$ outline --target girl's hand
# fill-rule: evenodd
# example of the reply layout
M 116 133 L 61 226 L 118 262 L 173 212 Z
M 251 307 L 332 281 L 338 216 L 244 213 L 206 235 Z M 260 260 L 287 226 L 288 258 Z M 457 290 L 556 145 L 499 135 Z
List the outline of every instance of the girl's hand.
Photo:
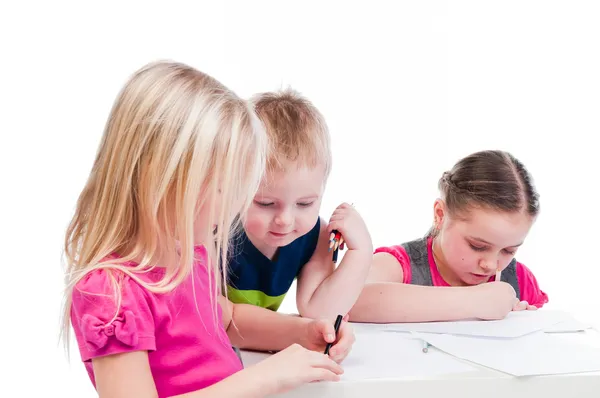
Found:
M 529 304 L 527 301 L 520 301 L 517 299 L 513 307 L 512 311 L 522 311 L 526 310 L 530 311 L 537 310 L 537 307 Z
M 355 341 L 354 332 L 346 320 L 342 321 L 336 337 L 334 326 L 334 322 L 329 320 L 314 320 L 306 325 L 305 338 L 301 341 L 301 345 L 310 350 L 323 353 L 326 347 L 327 343 L 334 343 L 329 350 L 329 357 L 340 364 L 346 357 L 350 351 Z
M 507 283 L 499 281 L 495 281 L 474 286 L 470 289 L 477 292 L 477 297 L 474 297 L 472 304 L 477 318 L 485 320 L 497 320 L 504 319 L 510 312 L 514 310 L 515 306 L 519 301 L 516 297 L 516 293 L 513 287 Z
M 252 379 L 263 379 L 269 386 L 269 395 L 282 393 L 288 391 L 306 383 L 318 381 L 338 381 L 343 370 L 337 363 L 327 356 L 322 353 L 309 350 L 297 344 L 295 344 L 277 353 L 263 361 L 247 369 L 253 373 Z

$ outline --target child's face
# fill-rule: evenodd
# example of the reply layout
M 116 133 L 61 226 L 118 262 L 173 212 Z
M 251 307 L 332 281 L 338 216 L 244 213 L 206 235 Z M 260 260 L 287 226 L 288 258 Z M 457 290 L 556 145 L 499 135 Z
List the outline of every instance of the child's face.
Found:
M 446 265 L 449 278 L 454 280 L 447 280 L 450 284 L 475 285 L 487 282 L 491 276 L 495 275 L 497 269 L 504 270 L 513 259 L 519 246 L 523 243 L 534 221 L 532 217 L 523 213 L 511 213 L 485 209 L 470 208 L 467 217 L 457 218 L 448 217 L 443 205 L 436 201 L 436 206 L 440 204 L 442 212 L 436 207 L 436 217 L 441 216 L 441 227 L 436 241 L 442 257 L 442 262 Z
M 285 171 L 269 172 L 265 177 L 246 216 L 244 224 L 246 232 L 257 248 L 263 252 L 269 248 L 275 248 L 285 246 L 309 232 L 314 226 L 318 219 L 324 187 L 325 169 L 321 165 L 313 168 L 299 167 L 294 163 L 285 166 Z

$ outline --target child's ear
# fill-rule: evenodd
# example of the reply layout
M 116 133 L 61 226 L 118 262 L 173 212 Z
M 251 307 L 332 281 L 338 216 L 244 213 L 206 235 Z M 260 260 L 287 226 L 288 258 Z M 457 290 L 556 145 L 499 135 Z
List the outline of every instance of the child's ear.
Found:
M 434 226 L 436 229 L 440 229 L 445 217 L 446 213 L 446 207 L 445 202 L 441 199 L 438 198 L 434 203 Z

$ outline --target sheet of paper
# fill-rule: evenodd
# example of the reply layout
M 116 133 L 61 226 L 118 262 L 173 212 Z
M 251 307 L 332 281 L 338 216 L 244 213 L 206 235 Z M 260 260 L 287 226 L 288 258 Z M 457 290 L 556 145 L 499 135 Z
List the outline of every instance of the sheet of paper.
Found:
M 600 371 L 600 348 L 565 339 L 560 336 L 538 332 L 521 337 L 512 339 L 486 338 L 423 333 L 416 333 L 419 337 L 427 341 L 436 348 L 449 354 L 496 370 L 516 376 L 525 376 L 559 374 L 576 373 Z
M 427 353 L 423 353 L 423 341 L 412 337 L 396 333 L 377 332 L 379 333 L 356 333 L 356 340 L 352 350 L 342 364 L 345 372 L 341 380 L 352 381 L 391 378 L 423 378 L 451 374 L 477 372 L 477 368 L 465 362 L 431 348 Z
M 540 310 L 535 311 L 525 311 L 509 313 L 507 317 L 501 320 L 490 321 L 474 320 L 446 322 L 410 323 L 380 325 L 381 330 L 400 332 L 414 332 L 435 333 L 468 336 L 511 338 L 519 337 L 549 328 L 562 322 L 574 320 L 569 314 L 560 311 Z
M 542 329 L 546 333 L 566 333 L 581 332 L 592 328 L 592 325 L 587 323 L 583 323 L 575 319 L 570 319 L 558 323 L 549 327 Z
M 356 333 L 356 340 L 351 351 L 342 364 L 344 372 L 341 380 L 350 381 L 356 381 L 373 379 L 396 378 L 423 378 L 451 374 L 477 372 L 477 368 L 466 362 L 431 348 L 427 353 L 422 353 L 423 341 L 410 336 L 394 333 L 380 332 Z M 270 354 L 265 353 L 242 351 L 244 367 L 248 367 L 268 358 Z
M 508 315 L 508 325 L 502 326 L 507 328 L 513 326 L 517 321 L 521 323 L 518 330 L 506 333 L 498 329 L 491 332 L 488 329 L 502 323 L 506 324 L 505 320 L 495 321 L 481 321 L 475 320 L 471 321 L 449 322 L 411 323 L 382 324 L 364 323 L 352 323 L 353 329 L 357 332 L 375 332 L 379 331 L 408 332 L 413 331 L 443 333 L 453 334 L 452 331 L 456 331 L 456 324 L 460 324 L 460 332 L 464 335 L 481 335 L 489 337 L 511 337 L 521 334 L 523 329 L 536 331 L 541 330 L 548 333 L 564 333 L 579 332 L 590 329 L 593 327 L 590 323 L 581 322 L 570 315 L 561 311 L 549 310 L 542 309 L 532 313 L 512 313 Z M 479 323 L 476 328 L 466 332 L 463 329 Z M 540 313 L 544 319 L 542 324 L 536 326 L 535 322 L 540 319 Z M 552 325 L 541 328 L 539 327 L 549 323 Z M 558 318 L 562 320 L 555 323 Z M 533 314 L 530 318 L 529 314 Z

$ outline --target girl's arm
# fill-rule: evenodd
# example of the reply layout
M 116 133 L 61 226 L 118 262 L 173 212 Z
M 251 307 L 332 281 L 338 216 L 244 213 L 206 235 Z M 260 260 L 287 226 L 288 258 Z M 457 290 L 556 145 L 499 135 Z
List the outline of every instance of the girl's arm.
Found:
M 295 345 L 255 365 L 242 370 L 211 386 L 204 389 L 176 396 L 180 398 L 218 398 L 222 397 L 241 398 L 256 398 L 282 392 L 313 381 L 337 381 L 342 371 L 338 364 L 324 355 L 307 350 L 302 347 Z M 149 364 L 147 351 L 137 351 L 94 358 L 92 361 L 97 390 L 99 398 L 127 398 L 131 397 L 148 398 L 157 398 L 158 394 L 153 379 Z
M 260 307 L 248 304 L 234 304 L 224 297 L 218 297 L 223 313 L 223 323 L 232 344 L 241 349 L 250 349 L 258 351 L 279 351 L 295 343 L 301 344 L 307 326 L 311 321 L 310 319 L 279 313 Z
M 355 209 L 345 204 L 336 209 L 329 224 L 322 223 L 319 239 L 316 250 L 311 259 L 303 268 L 298 278 L 297 289 L 297 305 L 300 315 L 315 318 L 328 318 L 333 319 L 339 314 L 346 315 L 354 305 L 362 290 L 368 274 L 372 259 L 373 248 L 370 235 L 362 219 Z M 344 255 L 337 269 L 332 260 L 333 251 L 329 251 L 331 229 L 337 229 L 342 235 L 348 250 Z
M 176 396 L 171 398 L 207 398 L 218 397 L 245 398 L 243 397 L 255 398 L 264 397 L 269 395 L 275 393 L 273 383 L 268 380 L 263 380 L 270 378 L 256 375 L 253 368 L 246 368 L 211 386 L 204 389 Z
M 223 313 L 223 323 L 232 344 L 241 349 L 249 349 L 259 351 L 280 351 L 293 344 L 298 344 L 310 350 L 322 352 L 328 342 L 335 342 L 330 351 L 330 355 L 335 361 L 340 362 L 346 357 L 354 341 L 354 334 L 346 322 L 342 323 L 336 337 L 333 320 L 317 320 L 279 313 L 260 307 L 247 304 L 233 304 L 221 296 L 220 303 Z
M 512 310 L 516 299 L 515 291 L 510 285 L 503 282 L 486 283 L 478 286 L 460 287 L 435 287 L 404 284 L 402 267 L 396 258 L 388 253 L 382 252 L 373 255 L 373 264 L 366 284 L 358 300 L 350 312 L 350 320 L 356 322 L 381 323 L 418 322 L 439 321 L 450 321 L 474 318 L 485 319 L 502 319 Z
M 147 351 L 135 351 L 94 358 L 93 357 L 92 361 L 97 393 L 100 398 L 143 397 L 153 398 L 158 396 L 149 365 Z

